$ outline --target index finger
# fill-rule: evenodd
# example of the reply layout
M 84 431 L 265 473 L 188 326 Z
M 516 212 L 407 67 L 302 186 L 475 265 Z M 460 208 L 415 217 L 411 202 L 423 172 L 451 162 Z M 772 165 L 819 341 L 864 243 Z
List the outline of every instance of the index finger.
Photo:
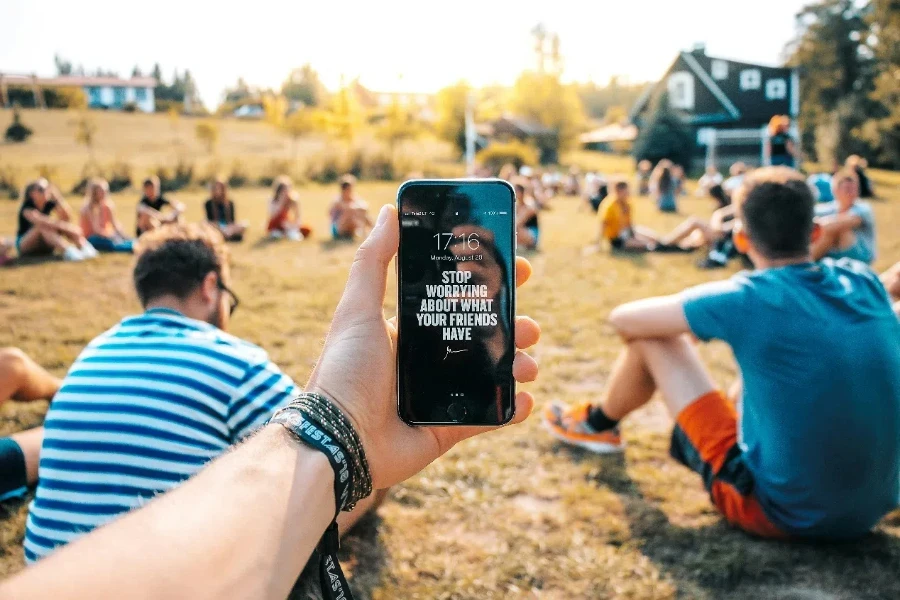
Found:
M 532 273 L 532 268 L 530 262 L 524 257 L 516 256 L 516 287 L 520 287 L 528 281 Z

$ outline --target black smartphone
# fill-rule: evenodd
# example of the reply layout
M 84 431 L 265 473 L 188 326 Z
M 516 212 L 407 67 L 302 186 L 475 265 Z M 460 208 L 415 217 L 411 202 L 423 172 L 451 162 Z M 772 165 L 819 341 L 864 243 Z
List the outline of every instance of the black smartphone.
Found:
M 513 418 L 515 387 L 512 371 L 514 354 L 515 276 L 515 192 L 511 185 L 503 180 L 484 179 L 480 180 L 414 180 L 403 183 L 398 192 L 400 235 L 398 258 L 398 409 L 400 417 L 409 425 L 502 425 Z

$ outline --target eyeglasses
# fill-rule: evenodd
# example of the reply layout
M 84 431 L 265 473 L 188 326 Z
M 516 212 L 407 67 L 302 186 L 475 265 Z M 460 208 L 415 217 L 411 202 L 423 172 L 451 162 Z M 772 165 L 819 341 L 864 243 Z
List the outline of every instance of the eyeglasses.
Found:
M 230 316 L 234 314 L 240 303 L 237 295 L 219 279 L 218 282 L 218 287 L 221 291 L 225 292 L 230 296 L 229 311 Z

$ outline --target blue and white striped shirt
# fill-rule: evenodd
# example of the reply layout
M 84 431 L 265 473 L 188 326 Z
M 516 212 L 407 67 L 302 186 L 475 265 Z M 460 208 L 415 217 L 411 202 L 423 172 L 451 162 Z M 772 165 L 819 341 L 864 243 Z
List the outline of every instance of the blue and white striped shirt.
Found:
M 261 348 L 227 334 L 217 328 L 167 309 L 150 309 L 143 315 L 127 318 L 89 344 L 74 363 L 51 404 L 45 420 L 45 435 L 40 455 L 38 487 L 28 515 L 24 548 L 28 563 L 40 559 L 52 551 L 181 483 L 246 435 L 264 423 L 274 410 L 288 402 L 296 390 L 294 383 L 275 366 Z

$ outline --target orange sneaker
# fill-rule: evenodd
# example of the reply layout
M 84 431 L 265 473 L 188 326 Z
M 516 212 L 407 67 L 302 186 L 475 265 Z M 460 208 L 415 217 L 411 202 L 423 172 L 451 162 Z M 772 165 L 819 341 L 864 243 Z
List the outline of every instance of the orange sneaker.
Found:
M 594 430 L 589 424 L 587 419 L 591 404 L 586 402 L 581 404 L 570 406 L 552 402 L 543 412 L 543 422 L 545 426 L 554 437 L 567 444 L 580 447 L 595 453 L 602 454 L 618 453 L 624 451 L 624 445 L 618 427 L 600 432 Z

